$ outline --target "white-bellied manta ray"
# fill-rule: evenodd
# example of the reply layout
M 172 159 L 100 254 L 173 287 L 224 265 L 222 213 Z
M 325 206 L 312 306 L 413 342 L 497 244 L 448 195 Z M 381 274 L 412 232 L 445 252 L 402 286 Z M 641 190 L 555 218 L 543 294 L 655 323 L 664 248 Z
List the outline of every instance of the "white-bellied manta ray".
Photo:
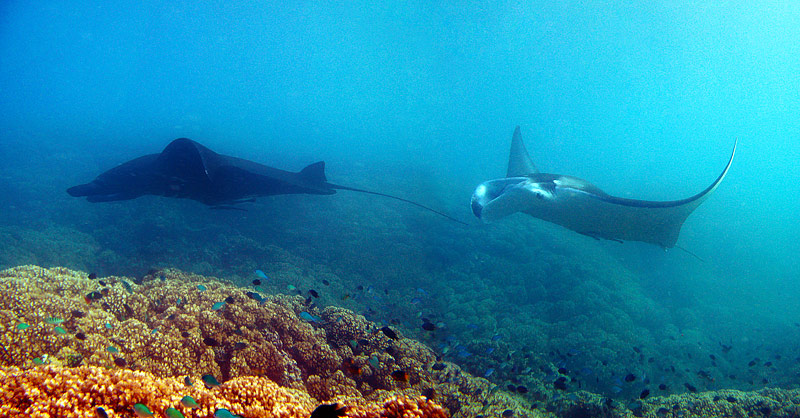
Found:
M 616 241 L 639 241 L 657 245 L 667 249 L 675 246 L 682 225 L 689 215 L 718 187 L 731 166 L 736 148 L 736 141 L 727 165 L 715 181 L 703 191 L 686 199 L 671 201 L 650 201 L 621 198 L 608 195 L 594 185 L 576 177 L 563 175 L 540 173 L 532 161 L 522 141 L 519 126 L 513 134 L 507 173 L 505 178 L 487 181 L 476 187 L 471 200 L 472 212 L 481 220 L 492 221 L 517 212 L 522 212 L 591 237 Z
M 297 172 L 291 172 L 271 167 L 240 158 L 219 154 L 192 140 L 185 138 L 172 140 L 161 153 L 142 156 L 121 164 L 101 174 L 90 183 L 75 186 L 66 190 L 73 197 L 85 197 L 90 202 L 103 202 L 128 200 L 147 195 L 192 199 L 215 208 L 231 209 L 234 204 L 253 201 L 256 197 L 287 194 L 334 194 L 338 190 L 346 190 L 382 196 L 402 201 L 435 213 L 459 223 L 464 223 L 446 214 L 410 200 L 388 194 L 333 184 L 326 181 L 324 160 L 314 163 Z

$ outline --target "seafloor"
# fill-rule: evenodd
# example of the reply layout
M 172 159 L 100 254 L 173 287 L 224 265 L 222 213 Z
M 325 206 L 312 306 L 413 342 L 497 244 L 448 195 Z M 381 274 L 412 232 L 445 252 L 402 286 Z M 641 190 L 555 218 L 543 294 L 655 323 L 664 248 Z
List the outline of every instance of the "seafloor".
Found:
M 0 351 L 0 390 L 2 398 L 0 416 L 63 417 L 98 417 L 98 406 L 110 417 L 148 416 L 133 412 L 136 404 L 144 405 L 156 416 L 164 416 L 168 407 L 187 417 L 210 417 L 224 409 L 243 417 L 307 417 L 321 403 L 337 403 L 347 407 L 346 416 L 355 417 L 612 417 L 635 416 L 658 417 L 794 417 L 800 415 L 800 390 L 765 389 L 754 391 L 720 390 L 647 397 L 641 400 L 625 402 L 582 390 L 571 390 L 567 395 L 550 381 L 530 378 L 524 391 L 501 386 L 468 373 L 418 340 L 406 337 L 400 328 L 376 324 L 345 308 L 318 306 L 316 296 L 269 294 L 258 284 L 243 287 L 224 280 L 169 269 L 149 271 L 144 277 L 98 277 L 69 269 L 22 266 L 0 272 L 0 326 L 3 330 Z M 188 394 L 200 405 L 195 410 L 180 402 Z M 207 374 L 215 377 L 220 384 L 209 383 Z

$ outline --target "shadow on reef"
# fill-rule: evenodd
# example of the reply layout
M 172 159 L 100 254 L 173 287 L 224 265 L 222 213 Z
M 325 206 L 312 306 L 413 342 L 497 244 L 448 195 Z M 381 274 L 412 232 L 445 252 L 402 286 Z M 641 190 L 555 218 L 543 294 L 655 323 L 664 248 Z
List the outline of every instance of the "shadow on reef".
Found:
M 120 416 L 133 416 L 134 403 L 150 402 L 150 408 L 162 409 L 189 393 L 201 404 L 223 406 L 242 416 L 307 416 L 316 404 L 335 402 L 348 406 L 346 417 L 445 417 L 463 417 L 637 417 L 750 416 L 793 417 L 800 412 L 800 391 L 767 389 L 752 393 L 729 390 L 654 397 L 625 404 L 581 390 L 564 396 L 544 382 L 537 382 L 537 391 L 547 398 L 532 405 L 521 396 L 461 370 L 457 365 L 443 360 L 421 342 L 404 337 L 398 329 L 377 325 L 346 309 L 335 307 L 320 308 L 301 296 L 268 295 L 216 279 L 170 269 L 154 271 L 140 279 L 113 276 L 99 278 L 63 268 L 24 266 L 0 272 L 0 351 L 3 410 L 8 415 L 69 407 L 91 409 L 103 404 Z M 212 416 L 211 406 L 195 411 L 196 416 Z

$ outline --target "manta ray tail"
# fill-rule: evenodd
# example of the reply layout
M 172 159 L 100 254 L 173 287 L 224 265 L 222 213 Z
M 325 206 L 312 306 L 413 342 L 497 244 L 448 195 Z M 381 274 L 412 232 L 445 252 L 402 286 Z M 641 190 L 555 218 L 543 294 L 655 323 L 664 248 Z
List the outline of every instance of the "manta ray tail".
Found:
M 416 202 L 396 196 L 378 192 L 344 186 L 336 185 L 329 183 L 330 187 L 334 189 L 345 190 L 374 195 L 381 196 L 401 201 L 418 207 L 423 209 L 434 213 L 444 217 L 450 220 L 463 225 L 468 225 L 468 224 L 442 212 L 436 210 Z

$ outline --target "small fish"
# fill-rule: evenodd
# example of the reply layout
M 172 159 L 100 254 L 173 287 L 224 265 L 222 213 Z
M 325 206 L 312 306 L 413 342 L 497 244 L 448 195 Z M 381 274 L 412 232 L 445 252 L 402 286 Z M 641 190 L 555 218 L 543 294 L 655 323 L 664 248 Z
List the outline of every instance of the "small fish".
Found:
M 30 327 L 29 326 L 29 325 L 25 323 L 20 323 L 16 325 L 16 329 L 19 330 L 24 330 Z
M 112 324 L 107 322 L 106 324 L 105 322 L 105 328 L 108 329 L 113 329 L 113 325 Z
M 429 331 L 433 331 L 436 330 L 436 325 L 431 322 L 424 322 L 422 325 L 423 330 Z
M 116 358 L 115 358 L 114 362 L 117 366 L 122 368 L 127 366 L 127 362 L 124 358 L 118 357 Z
M 639 396 L 640 399 L 645 399 L 650 393 L 649 389 L 643 389 Z
M 254 279 L 253 281 L 252 279 L 252 285 L 255 286 L 260 286 L 262 282 L 258 279 Z
M 94 291 L 91 292 L 84 296 L 84 298 L 87 303 L 101 299 L 103 296 L 100 292 Z
M 201 284 L 197 286 L 197 289 L 201 292 L 203 292 L 207 290 L 207 288 L 203 285 Z
M 158 332 L 158 328 L 153 328 L 155 329 L 151 330 L 151 335 L 156 334 Z
M 288 286 L 287 284 L 287 290 L 292 291 L 296 290 L 296 287 L 293 285 L 289 284 Z
M 235 300 L 232 296 L 227 296 L 224 301 L 228 304 L 232 304 L 236 301 Z
M 374 356 L 373 356 L 369 358 L 368 362 L 371 367 L 376 370 L 378 369 L 379 365 L 379 361 L 378 357 Z
M 97 282 L 102 286 L 107 286 L 107 285 L 104 281 L 101 280 Z
M 133 406 L 133 407 L 135 414 L 139 417 L 153 417 L 153 413 L 150 411 L 148 407 L 143 404 L 139 403 L 138 403 Z
M 75 339 L 76 338 L 79 340 L 86 340 L 87 337 L 86 337 L 85 333 L 81 332 L 77 332 L 75 335 Z
M 205 337 L 203 340 L 204 344 L 213 347 L 219 346 L 219 342 L 215 339 L 211 337 Z
M 331 283 L 327 280 L 323 279 L 322 282 L 325 286 L 329 286 L 330 284 Z
M 501 414 L 503 418 L 509 418 L 513 416 L 514 412 L 514 411 L 510 409 L 506 409 Z
M 312 289 L 309 289 L 309 294 L 315 298 L 319 298 L 319 294 L 316 290 Z
M 181 404 L 185 407 L 193 409 L 196 409 L 200 407 L 198 403 L 195 400 L 195 399 L 188 395 L 187 395 L 180 399 Z
M 418 304 L 422 302 L 422 300 L 420 298 L 416 297 L 412 299 L 411 298 L 411 303 L 414 304 Z
M 684 383 L 685 388 L 691 392 L 695 392 L 697 391 L 696 387 L 692 385 L 687 382 L 688 383 Z
M 300 318 L 309 322 L 319 322 L 321 318 L 314 316 L 308 312 L 304 311 L 299 314 Z
M 516 391 L 521 394 L 524 394 L 528 392 L 528 391 L 527 387 L 520 385 L 521 386 L 517 386 Z
M 446 368 L 445 364 L 441 363 L 437 363 L 432 366 L 432 368 L 433 370 L 438 371 L 444 370 Z
M 500 340 L 501 338 L 502 340 L 502 335 L 499 334 L 495 334 L 491 339 L 492 342 L 495 342 Z
M 40 357 L 37 357 L 32 360 L 34 364 L 39 365 L 43 365 L 45 364 L 44 360 Z
M 60 326 L 57 326 L 53 329 L 55 333 L 63 335 L 67 334 L 67 332 L 64 328 Z
M 493 368 L 488 368 L 484 374 L 484 377 L 487 378 L 488 378 L 494 373 L 495 369 Z
M 241 416 L 239 415 L 232 414 L 229 410 L 225 409 L 216 409 L 213 416 L 216 418 L 241 418 Z
M 165 415 L 169 418 L 185 418 L 184 414 L 183 414 L 178 410 L 173 407 L 170 407 L 165 410 Z
M 119 351 L 116 347 L 112 346 L 108 346 L 106 350 L 111 353 L 118 353 Z
M 409 378 L 408 374 L 403 370 L 396 370 L 391 373 L 391 377 L 396 381 L 401 382 L 408 382 Z
M 345 416 L 347 407 L 344 406 L 340 408 L 338 403 L 331 404 L 321 404 L 311 413 L 310 418 L 335 418 Z
M 121 281 L 124 289 L 129 293 L 133 293 L 131 285 L 126 281 L 124 280 Z
M 102 407 L 98 407 L 97 409 L 96 407 L 96 413 L 98 418 L 108 418 L 108 415 Z
M 215 311 L 218 310 L 219 310 L 225 306 L 226 302 L 222 301 L 218 302 L 217 302 L 212 305 L 211 309 Z
M 88 278 L 91 280 L 96 280 L 97 278 L 97 277 L 96 273 L 92 272 L 88 275 Z
M 202 375 L 202 380 L 207 387 L 211 388 L 215 388 L 219 386 L 220 386 L 220 384 L 216 378 L 212 375 L 208 374 L 203 376 Z
M 236 342 L 233 347 L 234 350 L 241 350 L 245 349 L 248 345 L 247 343 L 241 342 Z
M 255 272 L 256 276 L 260 278 L 260 279 L 267 280 L 268 278 L 266 274 L 261 270 L 255 270 Z
M 345 301 L 351 298 L 351 296 L 348 292 L 348 294 L 345 294 L 342 298 L 343 301 Z
M 264 300 L 262 296 L 258 293 L 249 291 L 245 294 L 250 298 L 257 301 L 258 302 L 260 302 Z
M 627 382 L 633 382 L 636 378 L 636 376 L 634 374 L 630 373 L 631 374 L 626 375 L 624 379 L 626 383 Z
M 49 324 L 54 325 L 58 325 L 64 322 L 64 320 L 59 318 L 53 317 L 47 317 L 45 321 Z
M 564 376 L 560 376 L 562 377 L 559 377 L 553 382 L 554 388 L 559 390 L 566 391 L 567 389 L 566 379 Z
M 389 326 L 385 326 L 381 328 L 380 327 L 380 331 L 384 333 L 387 337 L 393 340 L 398 340 L 398 336 L 395 331 L 388 327 Z
M 660 391 L 661 389 L 662 391 L 667 390 L 667 385 L 663 383 L 661 385 L 660 383 L 658 387 Z

